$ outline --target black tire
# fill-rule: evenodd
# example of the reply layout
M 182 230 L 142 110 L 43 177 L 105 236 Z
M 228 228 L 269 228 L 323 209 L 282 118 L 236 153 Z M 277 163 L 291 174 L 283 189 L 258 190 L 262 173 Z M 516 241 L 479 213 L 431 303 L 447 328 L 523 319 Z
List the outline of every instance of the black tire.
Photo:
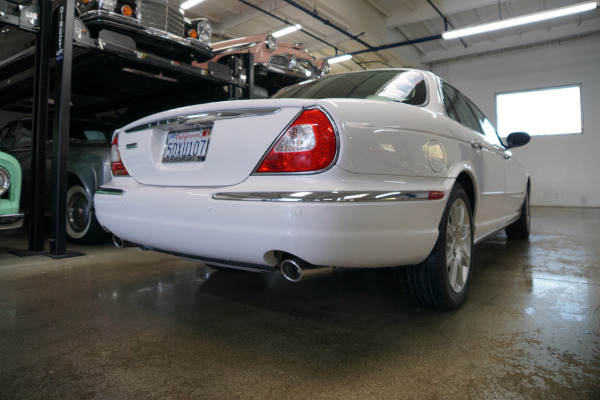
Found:
M 96 244 L 108 240 L 109 234 L 100 225 L 95 216 L 92 200 L 83 186 L 79 184 L 72 184 L 67 191 L 67 212 L 66 231 L 68 241 L 78 244 Z
M 505 233 L 509 239 L 528 239 L 530 235 L 530 227 L 531 221 L 530 212 L 529 195 L 526 190 L 524 201 L 521 209 L 521 213 L 519 219 L 512 223 L 512 224 L 505 228 Z
M 467 195 L 463 187 L 458 182 L 452 189 L 440 223 L 438 239 L 430 255 L 421 264 L 399 268 L 402 290 L 406 298 L 419 306 L 433 308 L 445 311 L 456 309 L 464 302 L 470 285 L 473 254 L 473 228 L 472 209 Z

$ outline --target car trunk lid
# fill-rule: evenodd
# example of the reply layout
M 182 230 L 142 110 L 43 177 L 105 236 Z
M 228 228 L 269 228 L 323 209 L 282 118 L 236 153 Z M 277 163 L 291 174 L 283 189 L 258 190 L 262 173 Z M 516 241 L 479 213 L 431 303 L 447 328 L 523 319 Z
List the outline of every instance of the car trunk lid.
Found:
M 249 100 L 245 101 L 216 103 L 173 110 L 158 114 L 133 123 L 118 131 L 118 147 L 121 158 L 130 175 L 137 181 L 145 185 L 207 187 L 229 186 L 242 182 L 252 173 L 276 139 L 305 106 L 306 100 Z

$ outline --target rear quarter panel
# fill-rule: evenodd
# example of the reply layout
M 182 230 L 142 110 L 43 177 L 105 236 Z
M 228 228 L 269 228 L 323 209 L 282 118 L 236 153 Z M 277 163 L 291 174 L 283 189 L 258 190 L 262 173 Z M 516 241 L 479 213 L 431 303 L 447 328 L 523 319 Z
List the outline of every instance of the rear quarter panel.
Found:
M 349 172 L 364 174 L 440 178 L 450 177 L 455 178 L 462 171 L 469 168 L 469 154 L 463 131 L 448 123 L 446 116 L 423 108 L 389 101 L 373 100 L 336 99 L 320 101 L 319 105 L 329 112 L 338 128 L 341 144 L 337 165 Z M 442 146 L 446 160 L 444 167 L 436 172 L 430 165 L 427 154 L 428 144 L 434 140 Z

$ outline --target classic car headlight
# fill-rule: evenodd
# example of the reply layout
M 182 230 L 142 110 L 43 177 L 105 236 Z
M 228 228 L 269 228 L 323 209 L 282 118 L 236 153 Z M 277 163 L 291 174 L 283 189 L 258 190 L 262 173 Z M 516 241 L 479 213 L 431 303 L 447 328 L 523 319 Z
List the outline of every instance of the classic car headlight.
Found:
M 212 29 L 210 21 L 204 18 L 203 18 L 198 21 L 197 28 L 198 40 L 204 43 L 209 44 L 211 40 Z
M 10 186 L 10 175 L 8 171 L 8 170 L 3 167 L 0 167 L 0 195 L 4 194 L 8 189 Z
M 98 2 L 99 7 L 106 10 L 113 11 L 115 10 L 117 4 L 117 0 L 99 0 L 99 4 Z
M 265 42 L 268 49 L 273 50 L 273 51 L 277 49 L 277 40 L 274 36 L 270 35 L 266 38 Z
M 288 64 L 289 68 L 294 68 L 297 64 L 297 59 L 296 55 L 291 55 L 289 59 Z

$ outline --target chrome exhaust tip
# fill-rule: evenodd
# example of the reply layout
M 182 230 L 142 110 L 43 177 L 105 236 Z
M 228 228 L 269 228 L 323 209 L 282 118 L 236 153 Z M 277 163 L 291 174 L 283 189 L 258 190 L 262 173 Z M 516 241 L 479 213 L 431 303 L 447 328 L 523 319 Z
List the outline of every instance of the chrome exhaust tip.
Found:
M 280 270 L 283 276 L 289 281 L 296 283 L 302 280 L 325 277 L 331 275 L 334 269 L 333 267 L 321 266 L 314 266 L 298 258 L 284 259 L 280 264 Z
M 116 236 L 116 235 L 112 235 L 112 240 L 116 247 L 121 248 L 127 247 L 126 246 L 126 242 L 121 238 Z

